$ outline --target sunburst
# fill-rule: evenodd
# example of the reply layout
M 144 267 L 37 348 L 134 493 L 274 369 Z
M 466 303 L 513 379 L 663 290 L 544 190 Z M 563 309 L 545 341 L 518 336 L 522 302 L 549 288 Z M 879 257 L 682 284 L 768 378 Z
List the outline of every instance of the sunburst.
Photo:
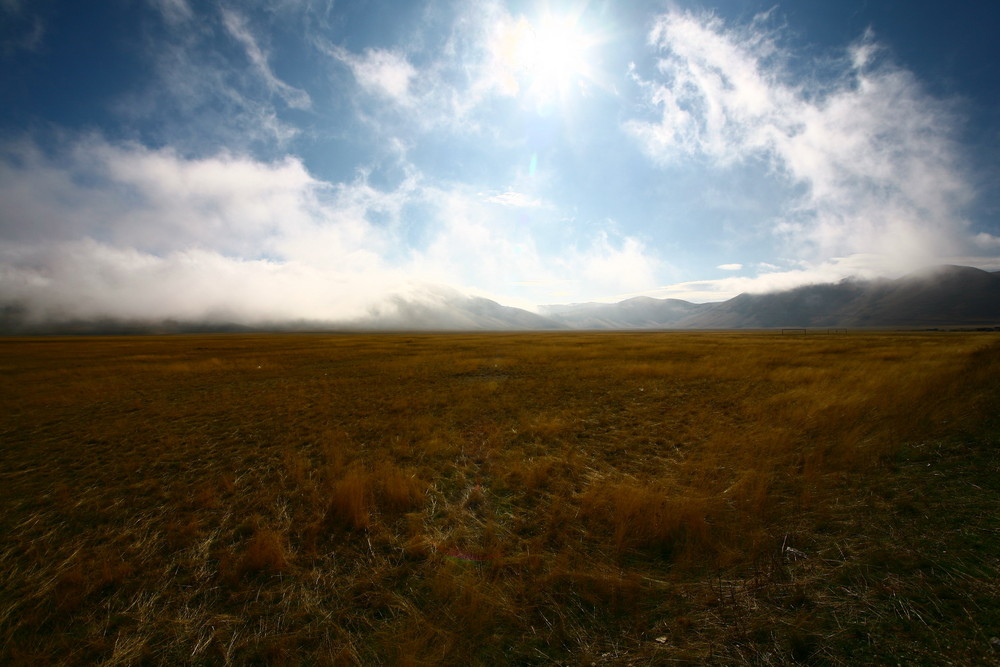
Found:
M 517 21 L 502 28 L 495 53 L 503 71 L 504 86 L 507 91 L 540 102 L 546 102 L 556 98 L 563 100 L 593 77 L 591 60 L 594 48 L 600 41 L 596 34 L 587 31 L 578 16 L 570 14 L 565 15 L 545 14 L 533 22 L 522 16 Z

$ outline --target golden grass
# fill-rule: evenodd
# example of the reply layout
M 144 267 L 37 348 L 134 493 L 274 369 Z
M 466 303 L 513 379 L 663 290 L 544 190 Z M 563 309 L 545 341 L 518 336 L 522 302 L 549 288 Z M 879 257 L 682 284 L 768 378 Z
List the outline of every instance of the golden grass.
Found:
M 83 663 L 499 664 L 600 663 L 988 662 L 997 656 L 990 639 L 1000 621 L 996 552 L 1000 545 L 995 415 L 1000 411 L 1000 338 L 992 334 L 872 333 L 843 335 L 558 333 L 536 334 L 199 336 L 0 340 L 0 496 L 4 509 L 0 522 L 0 661 L 8 664 Z

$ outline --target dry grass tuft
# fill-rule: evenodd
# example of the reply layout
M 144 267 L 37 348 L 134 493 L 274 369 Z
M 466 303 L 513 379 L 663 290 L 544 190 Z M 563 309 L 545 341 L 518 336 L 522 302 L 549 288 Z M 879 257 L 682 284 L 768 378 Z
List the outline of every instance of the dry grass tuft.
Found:
M 375 503 L 382 513 L 393 517 L 419 509 L 426 499 L 425 494 L 427 485 L 418 478 L 415 472 L 401 468 L 388 461 L 384 461 L 375 467 L 371 477 L 371 484 L 374 490 L 375 498 Z
M 109 592 L 122 585 L 134 572 L 134 567 L 119 557 L 108 554 L 95 555 L 91 558 L 84 559 L 68 565 L 58 574 L 52 589 L 51 600 L 57 612 L 67 614 L 77 611 L 86 602 L 94 596 Z
M 595 484 L 585 492 L 581 504 L 583 515 L 591 518 L 597 526 L 592 532 L 609 535 L 616 553 L 620 555 L 631 549 L 650 550 L 663 557 L 677 559 L 684 555 L 691 557 L 702 554 L 710 543 L 710 530 L 706 519 L 708 504 L 705 500 L 677 495 L 657 485 L 619 482 Z
M 371 520 L 371 514 L 373 507 L 373 490 L 370 476 L 366 471 L 354 469 L 350 471 L 338 481 L 334 483 L 330 494 L 329 503 L 326 509 L 323 522 L 330 529 L 362 530 L 369 527 Z
M 248 543 L 237 568 L 237 577 L 260 574 L 275 574 L 287 571 L 290 566 L 289 559 L 283 537 L 278 533 L 269 529 L 258 529 Z

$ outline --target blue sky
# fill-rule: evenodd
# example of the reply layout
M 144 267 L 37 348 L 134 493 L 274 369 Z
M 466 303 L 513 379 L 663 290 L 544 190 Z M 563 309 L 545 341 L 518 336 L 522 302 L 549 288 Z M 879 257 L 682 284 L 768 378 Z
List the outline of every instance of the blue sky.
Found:
M 100 2 L 0 0 L 0 303 L 21 305 L 36 317 L 224 317 L 252 321 L 292 318 L 351 319 L 394 297 L 433 299 L 457 290 L 520 306 L 623 298 L 639 294 L 702 301 L 847 277 L 894 276 L 930 263 L 962 263 L 1000 271 L 1000 74 L 993 30 L 1000 18 L 990 3 L 856 0 L 797 2 L 481 2 L 104 0 Z

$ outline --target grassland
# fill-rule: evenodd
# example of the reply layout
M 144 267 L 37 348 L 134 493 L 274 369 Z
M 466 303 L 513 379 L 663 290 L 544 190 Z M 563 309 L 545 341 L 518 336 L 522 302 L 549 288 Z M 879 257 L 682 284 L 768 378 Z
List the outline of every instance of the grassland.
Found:
M 560 334 L 199 336 L 0 340 L 0 662 L 7 664 L 739 664 L 984 664 L 1000 660 L 1000 467 L 1000 336 L 993 334 L 844 334 Z

